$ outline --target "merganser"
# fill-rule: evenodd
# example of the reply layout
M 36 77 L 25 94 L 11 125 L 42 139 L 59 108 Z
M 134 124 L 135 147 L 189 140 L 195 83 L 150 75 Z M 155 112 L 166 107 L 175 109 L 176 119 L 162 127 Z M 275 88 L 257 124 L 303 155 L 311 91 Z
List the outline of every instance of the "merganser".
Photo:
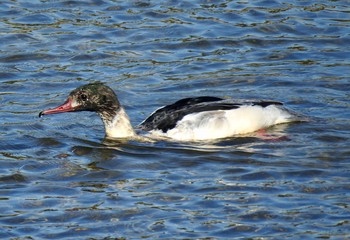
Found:
M 216 97 L 204 96 L 199 97 L 186 98 L 169 105 L 160 108 L 155 111 L 136 128 L 138 129 L 149 132 L 151 137 L 155 137 L 168 138 L 181 141 L 212 140 L 250 133 L 278 124 L 299 121 L 304 121 L 299 115 L 285 108 L 281 102 L 258 100 L 240 100 L 224 99 Z M 130 138 L 138 136 L 132 126 L 129 118 L 113 90 L 109 87 L 101 83 L 90 83 L 77 88 L 70 93 L 67 100 L 61 105 L 55 108 L 42 111 L 39 116 L 66 112 L 85 111 L 92 111 L 98 113 L 104 123 L 106 138 Z

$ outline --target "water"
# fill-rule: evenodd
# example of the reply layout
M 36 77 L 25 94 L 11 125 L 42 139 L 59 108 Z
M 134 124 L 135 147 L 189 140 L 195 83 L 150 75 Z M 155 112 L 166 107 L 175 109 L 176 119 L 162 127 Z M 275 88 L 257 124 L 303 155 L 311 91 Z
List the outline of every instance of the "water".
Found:
M 350 239 L 350 183 L 349 179 L 350 167 L 349 134 L 350 130 L 349 1 L 227 1 L 65 1 L 4 1 L 0 6 L 0 77 L 1 81 L 0 100 L 0 185 L 0 238 L 5 239 L 200 239 L 313 239 Z M 155 109 L 183 97 L 206 95 L 240 98 L 261 98 L 283 101 L 291 108 L 310 117 L 312 122 L 277 126 L 266 130 L 269 134 L 286 137 L 284 141 L 269 141 L 253 137 L 235 137 L 211 143 L 181 143 L 160 141 L 154 143 L 105 141 L 101 121 L 95 114 L 82 112 L 48 116 L 37 118 L 39 111 L 62 104 L 68 93 L 76 87 L 94 81 L 103 81 L 117 91 L 119 97 L 135 125 L 140 122 Z

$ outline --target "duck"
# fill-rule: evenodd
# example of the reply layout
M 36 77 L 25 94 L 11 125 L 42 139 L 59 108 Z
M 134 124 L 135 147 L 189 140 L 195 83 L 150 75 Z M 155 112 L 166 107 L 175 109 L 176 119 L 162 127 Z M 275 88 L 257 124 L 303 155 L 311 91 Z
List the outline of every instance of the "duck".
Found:
M 77 88 L 70 93 L 67 99 L 62 105 L 39 112 L 39 117 L 46 115 L 70 112 L 87 111 L 96 112 L 100 117 L 104 125 L 105 133 L 106 138 L 122 139 L 129 138 L 133 138 L 139 135 L 138 131 L 146 132 L 149 137 L 158 138 L 156 137 L 180 141 L 200 141 L 220 139 L 252 133 L 279 124 L 301 121 L 303 121 L 302 116 L 286 108 L 281 102 L 269 100 L 258 100 L 230 99 L 208 96 L 202 96 L 186 98 L 177 101 L 173 103 L 159 108 L 137 126 L 134 128 L 131 123 L 130 119 L 120 102 L 115 92 L 108 86 L 100 82 L 95 82 L 84 85 Z

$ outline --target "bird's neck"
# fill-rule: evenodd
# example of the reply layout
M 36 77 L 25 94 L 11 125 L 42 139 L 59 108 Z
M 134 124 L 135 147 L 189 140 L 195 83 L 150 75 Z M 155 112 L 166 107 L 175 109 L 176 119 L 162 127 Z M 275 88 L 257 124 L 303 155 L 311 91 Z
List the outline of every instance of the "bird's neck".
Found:
M 101 117 L 104 123 L 105 129 L 106 137 L 115 138 L 126 138 L 136 136 L 136 134 L 132 126 L 128 116 L 125 111 L 123 107 L 119 107 L 117 111 L 112 116 L 108 117 L 106 117 L 102 114 L 100 114 Z

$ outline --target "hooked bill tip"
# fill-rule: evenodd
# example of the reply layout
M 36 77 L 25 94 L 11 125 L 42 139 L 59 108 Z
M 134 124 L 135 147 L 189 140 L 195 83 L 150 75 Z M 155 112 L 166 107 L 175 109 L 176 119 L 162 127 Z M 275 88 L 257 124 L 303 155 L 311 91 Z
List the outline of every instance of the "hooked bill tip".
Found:
M 40 118 L 45 114 L 43 112 L 45 111 L 41 111 L 38 116 Z

